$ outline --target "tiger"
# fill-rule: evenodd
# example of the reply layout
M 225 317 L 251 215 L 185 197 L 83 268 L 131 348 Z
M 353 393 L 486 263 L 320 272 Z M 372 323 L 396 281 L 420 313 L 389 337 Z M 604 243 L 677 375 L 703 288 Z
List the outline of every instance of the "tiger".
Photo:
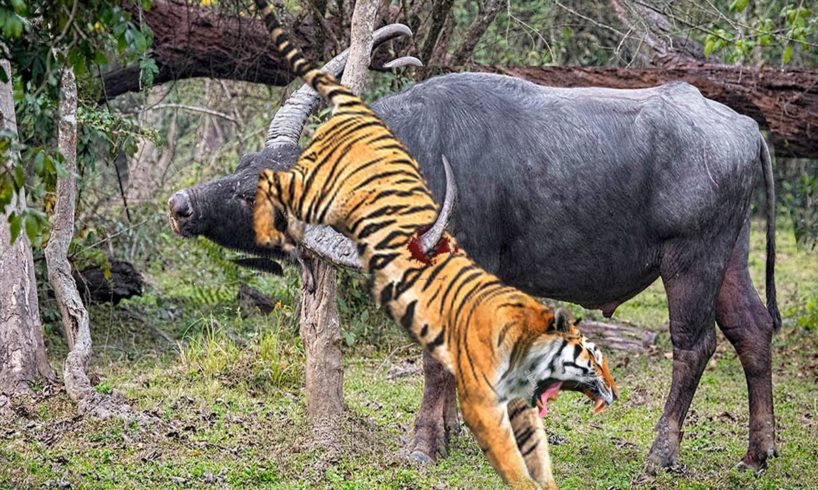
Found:
M 399 140 L 365 102 L 331 76 L 314 67 L 288 39 L 271 6 L 264 0 L 255 0 L 278 51 L 285 57 L 293 72 L 329 101 L 331 118 L 320 126 L 294 166 L 286 171 L 265 170 L 260 174 L 253 215 L 253 226 L 258 245 L 293 251 L 304 235 L 304 224 L 328 225 L 355 241 L 362 268 L 371 274 L 370 290 L 377 304 L 454 375 L 463 418 L 483 452 L 504 481 L 515 488 L 556 488 L 542 419 L 547 413 L 548 402 L 561 390 L 581 391 L 594 401 L 594 413 L 602 411 L 618 397 L 618 388 L 600 349 L 583 337 L 565 309 L 551 310 L 532 297 L 505 284 L 472 261 L 449 233 L 444 233 L 436 247 L 427 254 L 419 245 L 419 236 L 435 222 L 439 209 L 417 164 Z

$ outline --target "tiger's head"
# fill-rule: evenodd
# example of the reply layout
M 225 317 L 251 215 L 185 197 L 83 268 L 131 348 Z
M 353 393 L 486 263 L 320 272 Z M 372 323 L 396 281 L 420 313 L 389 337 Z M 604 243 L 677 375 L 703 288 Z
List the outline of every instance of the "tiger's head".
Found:
M 539 407 L 541 416 L 547 415 L 547 402 L 555 398 L 559 390 L 565 390 L 582 392 L 594 402 L 594 414 L 600 413 L 618 397 L 618 388 L 600 349 L 582 335 L 568 312 L 563 309 L 557 309 L 545 335 L 541 337 L 543 344 L 539 351 L 552 354 L 547 365 L 535 365 L 531 367 L 530 374 L 534 387 L 530 405 Z
M 290 184 L 291 174 L 287 172 L 265 170 L 260 173 L 258 184 L 253 215 L 253 226 L 258 246 L 273 248 L 279 247 L 287 253 L 295 253 L 297 241 L 302 241 L 305 227 L 303 222 L 296 219 L 287 211 L 288 207 L 282 190 L 288 188 Z

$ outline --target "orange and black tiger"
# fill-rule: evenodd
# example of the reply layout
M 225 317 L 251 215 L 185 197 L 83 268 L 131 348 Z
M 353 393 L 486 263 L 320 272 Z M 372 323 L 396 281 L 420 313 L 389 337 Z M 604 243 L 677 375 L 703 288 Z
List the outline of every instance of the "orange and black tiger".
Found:
M 595 400 L 595 412 L 603 409 L 617 397 L 617 387 L 599 349 L 582 337 L 564 311 L 553 312 L 531 297 L 505 284 L 476 265 L 446 233 L 430 257 L 416 247 L 418 234 L 432 225 L 439 211 L 416 162 L 388 128 L 363 101 L 329 75 L 314 68 L 288 40 L 271 7 L 262 0 L 257 0 L 278 50 L 285 56 L 293 70 L 331 103 L 332 117 L 316 131 L 314 139 L 291 170 L 283 172 L 264 171 L 260 177 L 254 213 L 254 228 L 259 245 L 293 248 L 303 232 L 303 223 L 330 225 L 356 242 L 362 266 L 372 274 L 372 293 L 381 306 L 455 375 L 463 417 L 484 452 L 505 481 L 518 488 L 555 488 L 541 416 L 546 414 L 547 403 L 561 389 L 579 390 Z

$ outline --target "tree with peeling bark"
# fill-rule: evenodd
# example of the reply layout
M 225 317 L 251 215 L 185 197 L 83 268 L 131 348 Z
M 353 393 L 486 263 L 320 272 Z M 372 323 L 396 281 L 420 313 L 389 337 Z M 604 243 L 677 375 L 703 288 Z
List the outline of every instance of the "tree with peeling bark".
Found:
M 342 393 L 343 383 L 343 374 L 340 321 L 336 301 L 337 282 L 335 268 L 324 261 L 307 258 L 307 265 L 312 271 L 314 282 L 313 290 L 306 289 L 302 283 L 299 330 L 307 358 L 305 373 L 307 400 L 307 408 L 315 442 L 322 447 L 332 449 L 340 434 L 340 423 L 343 419 L 344 410 Z M 373 41 L 372 34 L 379 0 L 359 0 L 355 6 L 352 18 L 349 55 L 342 82 L 359 95 L 363 90 Z
M 10 213 L 22 213 L 26 206 L 24 188 L 14 192 L 0 221 L 0 290 L 6 292 L 0 304 L 0 412 L 8 407 L 8 395 L 31 393 L 30 384 L 34 382 L 54 380 L 54 374 L 48 362 L 43 340 L 34 270 L 34 264 L 30 240 L 26 233 L 21 233 L 19 227 L 15 230 L 11 229 L 9 217 Z M 0 129 L 16 139 L 17 128 L 11 81 L 11 68 L 7 59 L 1 59 L 0 67 L 9 79 L 0 85 Z M 5 144 L 2 165 L 6 167 L 13 166 L 19 157 L 15 148 Z

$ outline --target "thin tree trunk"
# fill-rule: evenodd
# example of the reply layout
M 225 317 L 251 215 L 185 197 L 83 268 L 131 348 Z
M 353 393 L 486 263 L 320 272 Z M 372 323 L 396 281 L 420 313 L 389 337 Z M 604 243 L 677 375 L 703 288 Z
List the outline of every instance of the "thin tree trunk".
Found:
M 372 36 L 376 15 L 378 11 L 378 0 L 358 0 L 355 5 L 351 22 L 350 53 L 341 82 L 348 87 L 355 93 L 359 95 L 363 92 L 370 60 L 370 55 L 373 42 Z
M 447 18 L 450 14 L 453 4 L 453 0 L 437 0 L 432 6 L 431 20 L 432 24 L 428 31 L 421 53 L 421 60 L 427 65 L 431 58 L 440 33 L 443 28 Z
M 0 302 L 0 392 L 11 395 L 30 392 L 29 383 L 39 380 L 54 380 L 54 374 L 47 360 L 42 334 L 31 245 L 25 231 L 11 244 L 11 233 L 8 218 L 12 212 L 21 213 L 25 208 L 25 194 L 22 190 L 13 197 L 0 220 L 0 288 L 3 292 L 3 298 Z M 2 59 L 0 63 L 8 78 L 8 82 L 0 84 L 0 128 L 16 135 L 17 131 L 11 83 L 11 68 L 8 60 Z M 20 156 L 10 152 L 7 165 L 14 165 Z M 7 401 L 0 400 L 0 406 L 8 406 Z
M 58 146 L 64 158 L 63 163 L 65 173 L 57 178 L 55 210 L 51 217 L 51 233 L 45 252 L 49 280 L 55 295 L 69 349 L 65 365 L 64 380 L 67 394 L 77 403 L 92 396 L 93 392 L 86 371 L 91 356 L 91 342 L 88 313 L 81 300 L 67 257 L 68 248 L 73 236 L 75 217 L 75 202 L 77 191 L 76 178 L 77 168 L 76 163 L 77 123 L 76 119 L 77 101 L 77 88 L 72 68 L 65 68 L 61 80 L 62 95 L 59 106 Z
M 90 361 L 92 346 L 88 313 L 82 301 L 66 255 L 74 233 L 77 186 L 76 180 L 77 172 L 76 154 L 77 140 L 77 88 L 73 69 L 66 67 L 63 71 L 61 82 L 62 96 L 59 104 L 58 147 L 64 158 L 63 162 L 64 174 L 57 179 L 55 208 L 51 218 L 51 233 L 45 252 L 49 281 L 53 289 L 70 350 L 64 364 L 64 381 L 66 392 L 78 405 L 79 412 L 100 419 L 114 417 L 130 419 L 135 415 L 128 405 L 118 399 L 97 393 L 92 387 L 86 371 Z M 137 416 L 137 420 L 147 420 L 146 416 Z
M 306 387 L 308 416 L 312 427 L 314 441 L 321 447 L 332 450 L 340 433 L 339 423 L 342 419 L 344 408 L 342 392 L 343 376 L 340 323 L 337 307 L 337 286 L 335 269 L 330 265 L 318 260 L 310 260 L 308 265 L 312 268 L 315 286 L 313 293 L 302 286 L 300 332 L 306 355 Z M 378 0 L 360 0 L 356 3 L 352 19 L 350 53 L 342 81 L 356 93 L 361 93 L 363 89 L 372 41 L 372 32 L 378 5 Z
M 306 356 L 305 378 L 308 416 L 315 443 L 320 447 L 332 450 L 340 434 L 340 422 L 344 414 L 343 389 L 342 341 L 336 295 L 337 295 L 336 273 L 332 266 L 323 261 L 306 259 L 313 272 L 315 288 L 312 293 L 302 286 L 300 309 L 301 313 L 299 330 Z

